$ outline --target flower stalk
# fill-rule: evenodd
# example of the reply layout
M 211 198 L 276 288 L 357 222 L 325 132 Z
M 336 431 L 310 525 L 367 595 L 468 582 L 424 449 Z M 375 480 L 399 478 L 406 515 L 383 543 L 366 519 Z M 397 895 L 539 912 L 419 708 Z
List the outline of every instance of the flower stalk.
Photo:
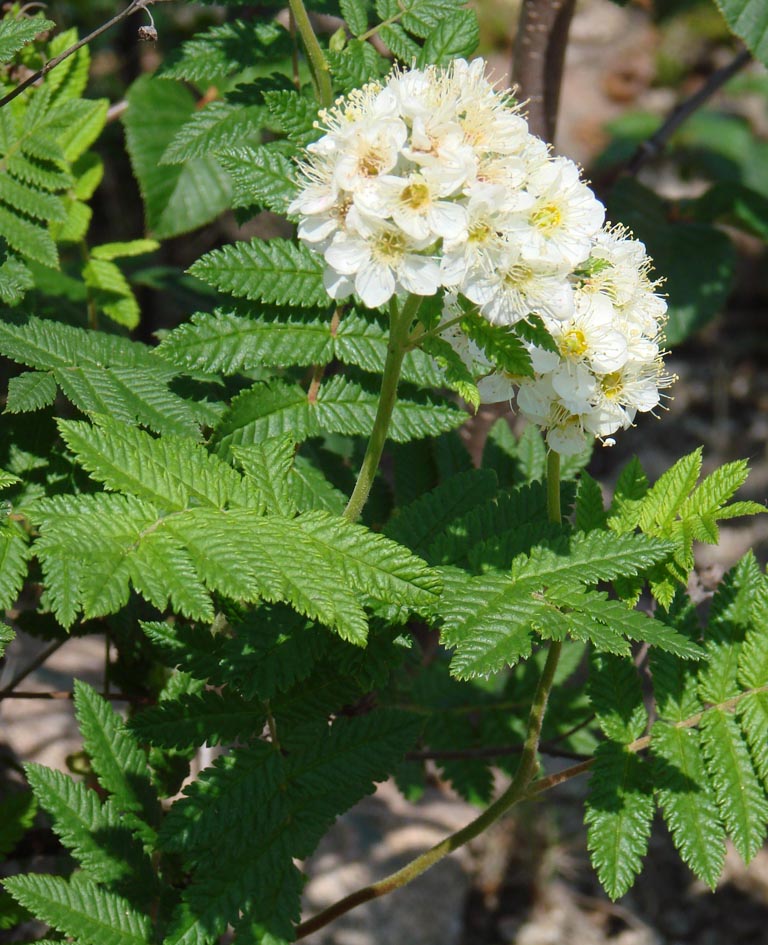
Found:
M 330 74 L 330 68 L 312 27 L 307 11 L 302 0 L 289 0 L 289 7 L 298 32 L 302 40 L 307 55 L 319 102 L 322 107 L 329 107 L 333 102 L 333 89 Z
M 401 869 L 377 882 L 358 890 L 297 927 L 297 940 L 321 928 L 357 906 L 387 894 L 409 883 L 446 856 L 458 849 L 482 833 L 516 804 L 531 795 L 531 788 L 539 768 L 538 754 L 548 699 L 553 686 L 563 644 L 554 640 L 550 645 L 545 664 L 535 692 L 529 715 L 525 739 L 519 763 L 511 783 L 495 802 L 464 828 L 450 835 Z M 560 497 L 559 454 L 551 450 L 548 455 L 547 486 L 549 521 L 561 522 Z M 587 767 L 592 761 L 582 763 Z
M 353 522 L 358 519 L 368 498 L 380 462 L 397 396 L 397 389 L 404 357 L 409 349 L 410 329 L 422 301 L 421 296 L 409 295 L 401 309 L 394 298 L 390 305 L 390 333 L 379 401 L 373 427 L 356 485 L 344 513 L 345 518 Z

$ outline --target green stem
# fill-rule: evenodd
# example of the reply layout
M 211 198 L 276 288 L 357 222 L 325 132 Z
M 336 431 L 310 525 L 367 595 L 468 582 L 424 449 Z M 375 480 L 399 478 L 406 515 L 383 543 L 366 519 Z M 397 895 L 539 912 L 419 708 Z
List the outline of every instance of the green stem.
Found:
M 535 692 L 529 715 L 525 739 L 517 769 L 511 783 L 501 796 L 471 823 L 443 840 L 399 870 L 380 881 L 358 890 L 297 927 L 296 938 L 300 939 L 321 928 L 357 906 L 387 894 L 409 883 L 437 862 L 478 836 L 516 804 L 531 795 L 534 781 L 539 766 L 538 755 L 542 729 L 549 695 L 553 686 L 563 643 L 552 641 L 550 645 L 545 664 Z M 551 450 L 548 456 L 547 478 L 548 516 L 551 522 L 561 522 L 560 499 L 559 454 Z M 406 324 L 405 310 L 414 297 L 410 297 L 398 324 L 394 312 L 389 351 L 397 350 L 396 338 L 402 333 L 407 338 L 411 317 Z M 584 762 L 579 770 L 585 769 L 592 762 Z M 398 361 L 398 373 L 402 358 L 402 352 Z M 385 368 L 385 384 L 388 373 Z
M 289 0 L 289 7 L 305 48 L 316 87 L 318 98 L 322 107 L 329 107 L 333 102 L 333 91 L 329 66 L 312 27 L 307 11 L 302 0 Z
M 358 478 L 344 514 L 348 520 L 354 522 L 359 518 L 370 493 L 386 440 L 390 421 L 397 397 L 397 390 L 403 359 L 408 350 L 410 328 L 422 300 L 420 296 L 410 295 L 400 311 L 394 298 L 391 307 L 390 332 L 378 406 L 374 424 Z
M 297 939 L 303 938 L 359 905 L 389 893 L 409 883 L 437 862 L 478 836 L 525 796 L 538 769 L 537 754 L 547 702 L 553 684 L 561 647 L 561 643 L 553 643 L 550 648 L 545 666 L 538 684 L 530 712 L 527 733 L 520 760 L 512 783 L 500 797 L 471 823 L 443 840 L 399 870 L 380 881 L 358 890 L 297 927 Z
M 546 475 L 547 489 L 547 505 L 549 522 L 561 524 L 560 473 L 560 454 L 553 450 L 550 450 L 547 455 L 547 471 Z

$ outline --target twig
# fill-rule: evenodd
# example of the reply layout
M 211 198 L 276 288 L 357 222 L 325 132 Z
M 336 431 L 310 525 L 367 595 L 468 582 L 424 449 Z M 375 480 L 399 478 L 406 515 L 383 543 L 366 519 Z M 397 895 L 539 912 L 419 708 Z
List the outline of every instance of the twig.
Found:
M 408 761 L 420 761 L 431 760 L 440 761 L 486 759 L 498 758 L 522 753 L 523 749 L 522 743 L 517 745 L 495 746 L 448 750 L 425 750 L 408 752 L 404 759 Z M 541 753 L 554 757 L 560 757 L 575 760 L 585 760 L 588 756 L 583 754 L 559 748 L 551 743 L 542 743 L 539 748 Z
M 554 141 L 568 33 L 575 6 L 575 0 L 523 0 L 514 51 L 513 68 L 513 78 L 519 89 L 521 99 L 528 102 L 528 122 L 532 133 L 550 142 Z
M 15 675 L 12 679 L 0 692 L 0 699 L 13 697 L 13 691 L 17 685 L 48 660 L 48 658 L 67 642 L 68 638 L 55 641 L 42 651 L 26 666 Z
M 132 0 L 129 6 L 60 54 L 47 62 L 40 70 L 30 76 L 0 100 L 0 108 L 8 104 L 24 91 L 45 76 L 54 68 L 86 45 L 128 17 L 156 2 L 167 2 L 167 0 Z
M 0 702 L 9 699 L 34 700 L 73 700 L 74 692 L 66 690 L 41 692 L 27 691 L 12 692 L 3 690 L 0 694 Z M 122 701 L 137 705 L 153 704 L 154 700 L 148 697 L 127 695 L 122 693 L 103 693 L 102 697 L 112 701 Z
M 709 78 L 694 94 L 676 105 L 656 132 L 649 138 L 640 144 L 626 165 L 626 172 L 634 176 L 646 163 L 659 155 L 664 149 L 669 140 L 678 128 L 728 81 L 751 61 L 752 56 L 749 50 L 744 48 L 727 64 L 713 73 Z
M 545 666 L 539 681 L 531 709 L 525 742 L 517 770 L 510 786 L 492 805 L 466 826 L 443 840 L 399 870 L 379 881 L 356 891 L 298 926 L 296 930 L 296 940 L 300 939 L 323 927 L 357 906 L 387 894 L 405 885 L 420 875 L 437 862 L 478 836 L 524 796 L 532 779 L 535 775 L 538 763 L 537 757 L 541 730 L 549 694 L 553 683 L 561 648 L 561 643 L 553 643 L 550 648 Z

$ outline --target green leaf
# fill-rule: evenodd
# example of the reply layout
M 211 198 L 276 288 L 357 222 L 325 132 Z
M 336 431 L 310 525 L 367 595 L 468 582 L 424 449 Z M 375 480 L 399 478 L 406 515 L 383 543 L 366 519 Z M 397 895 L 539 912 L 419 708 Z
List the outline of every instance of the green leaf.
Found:
M 193 95 L 181 84 L 143 76 L 130 88 L 128 95 L 128 108 L 124 117 L 129 155 L 145 204 L 147 228 L 157 238 L 162 239 L 188 232 L 208 223 L 229 206 L 230 188 L 228 177 L 212 157 L 206 155 L 188 161 L 182 166 L 161 165 L 161 158 L 175 136 L 194 112 L 196 105 Z
M 352 39 L 341 52 L 329 51 L 326 54 L 334 79 L 335 84 L 345 93 L 360 87 L 376 79 L 387 71 L 388 61 L 370 43 Z
M 164 945 L 197 942 L 221 930 L 240 913 L 251 923 L 259 923 L 274 936 L 292 937 L 290 921 L 298 919 L 300 884 L 293 858 L 306 858 L 335 818 L 372 790 L 375 782 L 384 779 L 414 741 L 421 722 L 402 712 L 377 710 L 364 716 L 295 729 L 286 744 L 287 758 L 263 743 L 236 750 L 219 760 L 185 791 L 186 796 L 174 805 L 163 826 L 164 848 L 185 854 L 196 872 L 185 894 L 186 907 L 180 911 Z
M 266 115 L 265 109 L 262 105 L 245 106 L 222 100 L 216 100 L 192 114 L 189 120 L 178 130 L 162 156 L 161 164 L 183 164 L 187 161 L 235 148 L 248 148 L 259 143 Z
M 0 609 L 4 610 L 12 607 L 20 592 L 27 573 L 27 561 L 30 556 L 30 550 L 25 533 L 17 525 L 11 525 L 4 527 L 0 526 Z
M 71 936 L 84 945 L 147 945 L 150 941 L 150 922 L 148 917 L 136 911 L 127 900 L 102 888 L 93 881 L 78 877 L 68 882 L 60 877 L 31 874 L 4 880 L 5 889 L 36 916 L 67 936 Z
M 588 473 L 584 472 L 580 477 L 577 490 L 576 513 L 576 528 L 580 531 L 587 532 L 597 529 L 602 529 L 606 518 L 601 487 Z
M 266 713 L 263 705 L 246 702 L 241 696 L 231 692 L 219 693 L 211 690 L 195 694 L 183 695 L 179 699 L 167 700 L 136 715 L 130 721 L 130 729 L 141 741 L 167 748 L 197 748 L 204 743 L 211 745 L 234 742 L 242 737 L 246 739 L 261 731 L 266 720 Z
M 22 255 L 51 268 L 58 268 L 59 260 L 57 247 L 48 230 L 44 227 L 26 219 L 0 205 L 0 230 L 10 247 Z
M 430 492 L 425 494 L 395 514 L 385 528 L 385 534 L 421 555 L 426 556 L 433 541 L 453 521 L 459 518 L 478 505 L 493 498 L 498 486 L 496 475 L 492 470 L 472 470 L 455 475 Z
M 479 41 L 479 28 L 475 12 L 468 10 L 456 10 L 443 18 L 427 36 L 423 47 L 418 56 L 418 65 L 422 67 L 429 64 L 446 65 L 453 59 L 467 57 L 474 51 Z
M 695 731 L 657 722 L 652 731 L 651 750 L 655 759 L 654 768 L 654 782 L 662 811 L 676 847 L 684 861 L 696 875 L 714 889 L 722 871 L 725 857 L 725 834 L 708 779 L 699 744 L 699 734 Z
M 465 316 L 461 324 L 470 339 L 483 349 L 490 360 L 502 371 L 510 375 L 533 377 L 533 371 L 530 354 L 519 336 L 507 327 L 490 324 L 487 320 L 475 312 Z
M 598 722 L 605 735 L 615 743 L 629 744 L 644 734 L 648 718 L 643 699 L 638 672 L 631 658 L 622 658 L 606 655 L 596 658 L 590 672 L 589 683 L 589 695 L 597 716 Z
M 110 261 L 120 258 L 125 258 L 148 254 L 160 248 L 160 244 L 156 240 L 144 239 L 137 239 L 125 242 L 114 242 L 92 247 L 90 251 L 91 258 Z
M 5 412 L 10 413 L 18 413 L 33 412 L 51 405 L 55 399 L 57 391 L 57 385 L 52 375 L 40 372 L 29 371 L 10 379 L 9 384 Z
M 206 506 L 221 509 L 232 506 L 264 508 L 257 495 L 236 471 L 191 439 L 169 436 L 155 438 L 144 431 L 100 417 L 97 426 L 82 422 L 58 420 L 59 430 L 66 444 L 93 479 L 106 485 L 108 489 L 117 490 L 148 500 L 169 511 L 181 511 L 192 506 Z
M 531 655 L 532 647 L 532 623 L 545 605 L 519 589 L 504 575 L 489 574 L 454 583 L 446 580 L 446 588 L 440 607 L 445 620 L 441 637 L 445 645 L 456 650 L 451 663 L 451 672 L 460 680 L 497 671 L 505 666 L 512 666 Z
M 641 868 L 650 836 L 654 805 L 649 768 L 639 756 L 627 750 L 625 746 L 608 741 L 598 747 L 590 781 L 590 793 L 587 799 L 585 820 L 588 825 L 587 841 L 592 863 L 602 885 L 612 900 L 618 899 L 630 889 Z
M 768 802 L 764 791 L 757 778 L 748 750 L 735 719 L 721 710 L 714 709 L 705 713 L 701 723 L 702 744 L 710 778 L 724 824 L 738 852 L 747 864 L 761 848 L 765 837 L 768 820 Z
M 270 114 L 270 124 L 275 130 L 283 132 L 294 145 L 299 148 L 305 147 L 319 136 L 320 132 L 314 125 L 318 116 L 318 104 L 314 98 L 292 90 L 269 90 L 264 93 L 264 102 Z
M 0 856 L 7 858 L 18 842 L 34 822 L 37 811 L 37 805 L 32 792 L 15 790 L 4 795 L 3 802 L 3 818 L 0 822 Z M 8 631 L 10 628 L 0 626 L 0 630 Z
M 756 58 L 765 65 L 768 65 L 768 21 L 763 3 L 759 0 L 716 0 L 717 5 L 731 30 L 742 39 Z
M 409 67 L 414 61 L 418 61 L 421 51 L 421 46 L 410 37 L 398 22 L 381 27 L 379 31 L 379 37 L 389 49 L 394 57 Z
M 55 28 L 56 24 L 52 21 L 44 18 L 40 15 L 30 16 L 16 16 L 12 15 L 4 15 L 0 22 L 0 63 L 7 63 L 25 46 L 33 41 L 38 34 Z
M 368 14 L 364 0 L 340 0 L 340 7 L 342 15 L 353 35 L 358 36 L 365 32 L 368 27 Z
M 232 206 L 236 208 L 260 206 L 279 214 L 286 215 L 291 201 L 296 194 L 295 165 L 283 154 L 271 146 L 257 146 L 230 148 L 217 151 L 217 158 L 231 179 L 233 190 Z
M 329 298 L 323 284 L 323 260 L 303 244 L 297 244 L 287 239 L 275 238 L 267 241 L 255 239 L 249 243 L 239 242 L 205 254 L 188 271 L 207 284 L 236 297 L 273 303 L 306 307 L 318 307 L 329 304 Z
M 280 367 L 295 365 L 305 366 L 330 362 L 335 355 L 330 316 L 318 317 L 312 312 L 303 319 L 300 314 L 282 317 L 263 315 L 252 317 L 219 309 L 211 313 L 197 313 L 189 320 L 165 336 L 158 352 L 173 363 L 191 369 L 230 375 L 256 368 L 265 364 Z
M 145 895 L 155 893 L 151 863 L 144 853 L 140 842 L 133 836 L 118 807 L 110 798 L 102 803 L 96 791 L 58 771 L 35 764 L 28 764 L 24 770 L 40 804 L 52 818 L 54 831 L 90 878 L 108 886 L 131 880 L 135 891 L 137 880 Z
M 292 473 L 296 444 L 290 436 L 267 439 L 261 443 L 246 447 L 234 447 L 233 451 L 235 458 L 245 474 L 253 483 L 266 508 L 282 515 L 291 516 L 297 511 L 292 488 Z
M 365 435 L 371 430 L 379 398 L 339 375 L 322 385 L 315 403 L 310 403 L 305 392 L 299 386 L 290 386 L 280 381 L 259 384 L 241 394 L 233 401 L 218 430 L 219 450 L 224 456 L 234 446 L 247 446 L 273 436 L 289 433 L 298 442 L 325 432 Z M 389 430 L 389 437 L 396 442 L 404 442 L 458 427 L 466 417 L 463 412 L 449 404 L 419 403 L 401 398 L 395 406 Z
M 114 804 L 121 810 L 139 814 L 148 825 L 158 822 L 160 811 L 158 800 L 149 780 L 147 758 L 114 709 L 89 686 L 80 680 L 76 680 L 74 693 L 75 709 L 86 750 L 102 787 L 112 795 Z M 140 822 L 139 827 L 146 836 L 152 837 L 152 831 Z
M 261 19 L 248 22 L 237 20 L 212 27 L 197 34 L 183 45 L 180 55 L 175 60 L 163 67 L 163 78 L 181 79 L 198 84 L 219 84 L 224 77 L 240 72 L 260 61 L 270 64 L 291 57 L 291 40 L 288 31 L 273 20 Z

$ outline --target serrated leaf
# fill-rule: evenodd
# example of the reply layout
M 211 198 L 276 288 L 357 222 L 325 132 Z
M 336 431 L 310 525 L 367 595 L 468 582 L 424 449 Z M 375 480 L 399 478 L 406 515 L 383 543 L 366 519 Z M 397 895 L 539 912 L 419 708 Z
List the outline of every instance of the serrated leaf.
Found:
M 473 470 L 458 474 L 399 511 L 386 526 L 384 531 L 387 536 L 409 547 L 416 553 L 426 555 L 435 538 L 454 520 L 465 514 L 481 503 L 494 497 L 498 485 L 496 475 L 492 470 Z
M 35 764 L 28 764 L 24 770 L 40 804 L 52 818 L 54 831 L 90 878 L 108 886 L 129 881 L 134 890 L 142 886 L 145 895 L 153 893 L 153 876 L 149 859 L 145 856 L 140 842 L 133 836 L 118 807 L 109 799 L 102 803 L 96 791 L 58 771 Z
M 721 710 L 715 709 L 705 713 L 701 723 L 701 737 L 709 775 L 725 827 L 744 861 L 748 863 L 762 846 L 765 837 L 768 820 L 768 801 L 755 773 L 748 750 L 735 719 Z
M 611 899 L 616 900 L 628 891 L 640 871 L 650 836 L 654 807 L 649 771 L 641 758 L 615 742 L 605 742 L 598 747 L 590 781 L 590 793 L 587 799 L 585 820 L 589 827 L 587 842 L 592 862 L 601 883 Z
M 255 239 L 249 243 L 239 242 L 208 253 L 196 262 L 189 271 L 204 282 L 235 297 L 287 305 L 297 305 L 301 307 L 319 307 L 330 303 L 323 282 L 323 260 L 305 246 L 286 239 L 275 238 L 268 241 Z
M 218 100 L 209 103 L 202 109 L 192 114 L 189 120 L 178 130 L 161 158 L 162 164 L 182 164 L 190 160 L 233 148 L 245 147 L 258 144 L 265 117 L 264 106 L 243 106 L 233 102 Z
M 232 206 L 236 208 L 260 206 L 279 214 L 285 215 L 297 189 L 295 178 L 295 164 L 273 147 L 256 145 L 249 147 L 228 148 L 217 152 L 218 160 L 231 178 L 233 190 Z
M 57 386 L 52 374 L 30 371 L 17 376 L 10 379 L 5 411 L 9 413 L 18 413 L 33 412 L 48 406 L 54 402 L 57 391 Z
M 629 744 L 644 734 L 648 718 L 644 704 L 638 672 L 631 659 L 603 655 L 595 659 L 590 671 L 589 684 L 589 694 L 602 730 L 613 743 Z
M 266 719 L 266 713 L 263 705 L 246 702 L 241 696 L 231 692 L 219 693 L 212 690 L 195 694 L 183 695 L 179 699 L 168 700 L 143 711 L 131 719 L 129 729 L 143 742 L 167 748 L 196 748 L 205 743 L 212 745 L 234 742 L 242 736 L 247 738 L 261 731 Z
M 716 886 L 725 860 L 725 834 L 709 783 L 699 744 L 699 734 L 693 730 L 680 728 L 660 722 L 654 726 L 652 733 L 651 750 L 656 760 L 654 767 L 654 782 L 665 821 L 683 861 L 689 866 L 696 876 L 704 880 L 713 890 Z
M 765 65 L 768 65 L 768 22 L 765 15 L 765 8 L 760 0 L 716 0 L 716 3 L 732 31 L 743 40 L 756 58 Z
M 206 506 L 222 509 L 227 506 L 259 507 L 258 497 L 238 473 L 191 439 L 169 436 L 156 439 L 144 431 L 100 417 L 97 426 L 82 422 L 59 420 L 59 430 L 66 444 L 93 478 L 110 488 L 148 500 L 169 511 L 181 511 L 193 505 Z
M 366 6 L 364 0 L 340 0 L 340 7 L 342 15 L 353 35 L 358 36 L 366 31 L 368 24 L 368 16 Z
M 71 936 L 84 945 L 147 945 L 150 940 L 150 925 L 148 917 L 135 911 L 127 900 L 102 888 L 94 882 L 83 878 L 67 881 L 59 877 L 31 874 L 5 880 L 5 887 L 15 899 L 44 921 L 66 935 Z
M 30 556 L 30 551 L 26 536 L 22 531 L 15 526 L 0 528 L 0 611 L 12 607 L 21 590 L 27 571 L 27 561 Z
M 15 16 L 11 14 L 0 19 L 0 63 L 8 63 L 18 51 L 34 40 L 37 35 L 55 27 L 55 23 L 38 15 L 31 17 L 19 15 Z
M 447 582 L 440 609 L 444 617 L 442 638 L 445 645 L 456 650 L 451 663 L 451 671 L 458 679 L 465 679 L 498 671 L 505 666 L 512 666 L 531 655 L 532 647 L 532 623 L 545 605 L 517 588 L 503 575 L 490 574 Z
M 148 825 L 156 823 L 160 812 L 157 797 L 149 781 L 146 755 L 126 728 L 122 719 L 106 701 L 84 682 L 76 679 L 74 693 L 75 709 L 86 750 L 102 787 L 112 795 L 114 803 L 119 809 L 141 815 Z M 140 829 L 148 836 L 152 836 L 152 830 L 139 824 Z
M 456 10 L 440 20 L 426 38 L 424 45 L 418 56 L 418 65 L 422 67 L 429 64 L 446 65 L 453 59 L 467 57 L 475 50 L 479 40 L 479 26 L 474 11 L 466 10 Z
M 225 455 L 231 447 L 251 445 L 269 437 L 290 434 L 299 442 L 323 432 L 365 435 L 372 427 L 379 398 L 339 375 L 322 385 L 315 402 L 311 404 L 301 388 L 276 381 L 257 385 L 234 399 L 218 430 L 220 452 Z M 465 416 L 461 411 L 449 404 L 419 403 L 402 398 L 395 404 L 388 434 L 396 443 L 427 436 L 460 426 Z
M 180 54 L 171 62 L 164 66 L 162 74 L 165 78 L 183 79 L 191 82 L 216 84 L 225 77 L 241 71 L 259 60 L 274 63 L 290 56 L 291 44 L 289 32 L 276 22 L 264 19 L 247 22 L 239 20 L 214 26 L 197 34 L 183 45 Z
M 587 532 L 597 529 L 602 529 L 605 523 L 606 515 L 604 507 L 601 486 L 586 472 L 581 475 L 578 483 L 576 505 L 576 528 L 580 531 Z

